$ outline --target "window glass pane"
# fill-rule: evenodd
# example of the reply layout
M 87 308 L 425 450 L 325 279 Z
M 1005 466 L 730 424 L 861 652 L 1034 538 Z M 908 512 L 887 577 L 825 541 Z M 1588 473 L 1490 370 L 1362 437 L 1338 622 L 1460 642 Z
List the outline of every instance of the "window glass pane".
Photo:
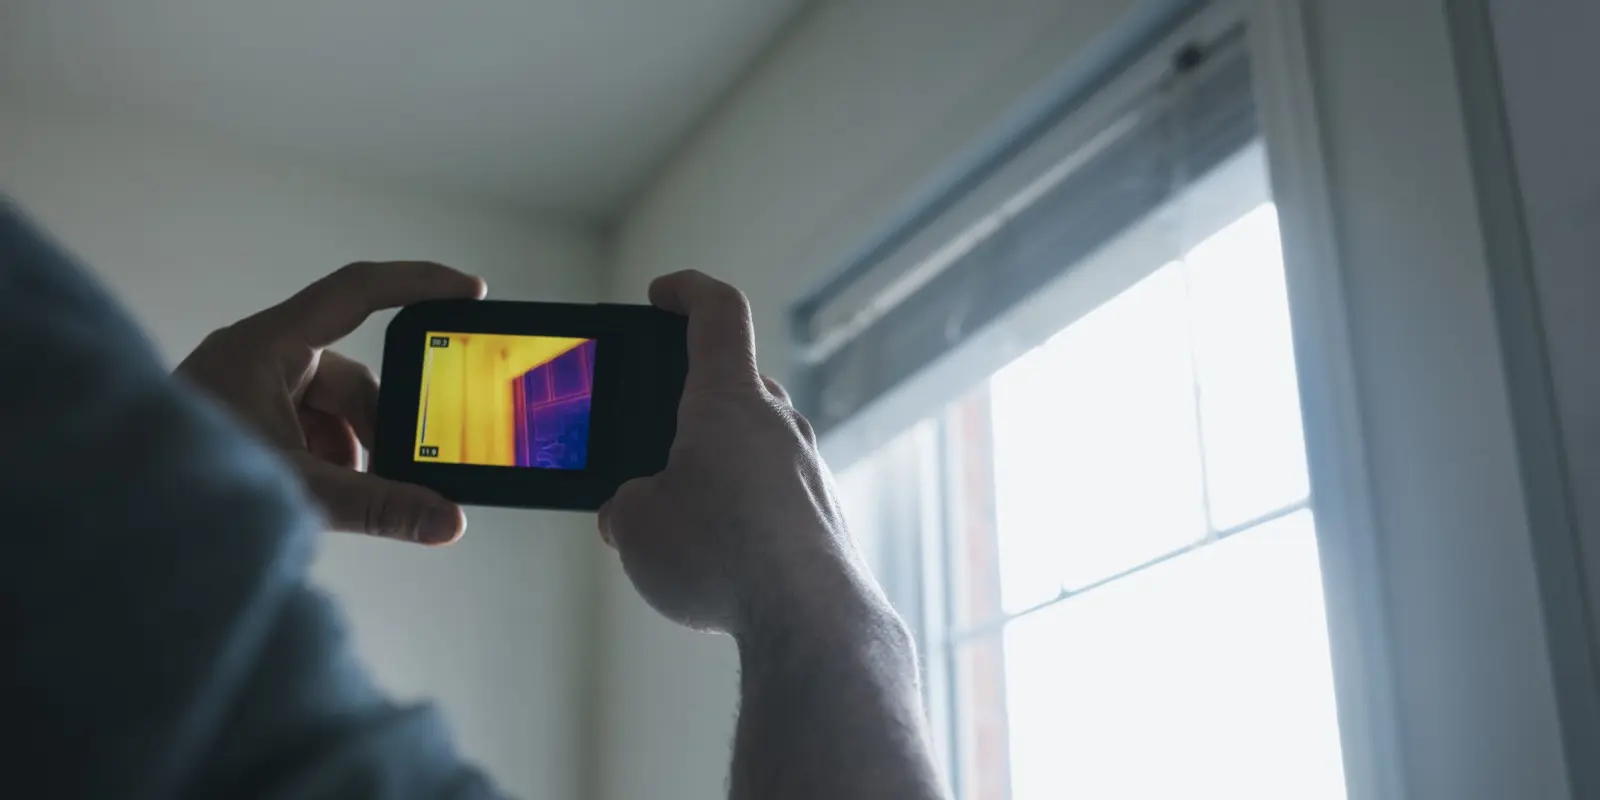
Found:
M 1261 206 L 1195 247 L 1185 258 L 1191 283 L 1196 362 L 1200 379 L 1200 404 L 1212 525 L 1220 529 L 1232 527 L 1304 498 L 1309 492 L 1284 273 L 1275 210 L 1271 204 Z
M 1188 289 L 1180 265 L 1169 265 L 1089 314 L 1048 341 L 998 372 L 991 380 L 995 498 L 1004 606 L 1012 611 L 1057 595 L 1062 586 L 1078 587 L 1202 537 L 1205 526 L 1188 315 Z
M 1311 516 L 1302 511 L 1023 617 L 1007 627 L 1004 656 L 1012 799 L 1221 797 L 1243 800 L 1332 800 L 1345 797 L 1321 585 Z

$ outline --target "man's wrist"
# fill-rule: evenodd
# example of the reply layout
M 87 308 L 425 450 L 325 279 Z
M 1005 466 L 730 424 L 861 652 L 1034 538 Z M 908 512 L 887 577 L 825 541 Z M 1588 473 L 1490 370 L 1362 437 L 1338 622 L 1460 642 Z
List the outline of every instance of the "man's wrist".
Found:
M 798 567 L 767 583 L 744 601 L 739 627 L 733 633 L 745 660 L 801 650 L 855 656 L 871 653 L 874 658 L 899 657 L 914 665 L 914 644 L 908 628 L 862 568 L 842 557 L 830 558 Z
M 908 628 L 860 568 L 807 579 L 811 592 L 788 596 L 788 607 L 756 617 L 736 635 L 740 657 L 741 714 L 730 783 L 733 798 L 824 796 L 933 798 L 943 796 L 931 759 L 920 698 L 915 648 Z

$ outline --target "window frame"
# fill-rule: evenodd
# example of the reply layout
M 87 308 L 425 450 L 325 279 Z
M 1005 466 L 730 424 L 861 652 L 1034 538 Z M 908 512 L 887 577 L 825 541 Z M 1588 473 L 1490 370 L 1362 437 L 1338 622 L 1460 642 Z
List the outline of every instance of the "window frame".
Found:
M 1280 222 L 1312 498 L 1323 581 L 1349 800 L 1402 800 L 1407 797 L 1398 702 L 1387 599 L 1366 577 L 1382 573 L 1380 534 L 1375 513 L 1366 428 L 1356 380 L 1357 374 L 1327 160 L 1304 0 L 1249 0 L 1247 27 L 1257 105 Z
M 1531 408 L 1507 387 L 1508 374 L 1541 354 L 1501 350 L 1503 339 L 1537 335 L 1538 315 L 1522 320 L 1498 308 L 1496 269 L 1486 243 L 1491 225 L 1473 194 L 1485 190 L 1469 145 L 1483 111 L 1463 116 L 1463 81 L 1483 57 L 1443 7 L 1363 1 L 1241 0 L 1227 4 L 1246 16 L 1258 109 L 1280 221 L 1349 798 L 1353 800 L 1399 800 L 1410 797 L 1574 797 L 1563 747 L 1562 715 L 1590 712 L 1595 703 L 1558 706 L 1558 696 L 1596 697 L 1593 675 L 1555 674 L 1555 651 L 1586 644 L 1551 619 L 1586 611 L 1548 590 L 1553 565 L 1539 553 L 1560 532 L 1541 528 L 1549 497 L 1529 495 L 1519 481 L 1529 459 L 1568 479 L 1556 453 L 1524 450 L 1514 414 L 1549 422 L 1547 408 Z M 1477 97 L 1473 104 L 1494 107 L 1498 97 Z
M 917 496 L 921 501 L 905 516 L 879 517 L 883 537 L 913 540 L 921 583 L 915 596 L 893 591 L 890 597 L 907 616 L 921 647 L 924 691 L 937 748 L 949 770 L 951 784 L 960 787 L 969 777 L 961 754 L 969 751 L 961 740 L 969 731 L 958 715 L 958 641 L 995 633 L 1016 619 L 1265 524 L 1313 506 L 1309 495 L 1221 530 L 1211 530 L 1205 538 L 1031 606 L 966 624 L 951 622 L 958 616 L 951 605 L 958 593 L 947 586 L 954 573 L 952 548 L 963 539 L 954 529 L 971 524 L 974 511 L 988 516 L 982 523 L 994 527 L 992 496 L 975 500 L 957 470 L 971 466 L 956 417 L 987 401 L 987 391 L 981 385 L 887 446 L 902 450 L 895 458 L 902 467 L 915 463 L 918 467 L 877 475 L 878 482 L 896 496 Z M 1191 184 L 1174 199 L 1122 233 L 1046 287 L 1033 301 L 1016 308 L 985 336 L 1010 344 L 1009 357 L 1020 356 L 1173 261 L 1181 253 L 1263 204 L 1272 202 L 1264 143 L 1258 140 Z M 991 346 L 985 338 L 977 346 Z
M 1407 797 L 1387 597 L 1366 579 L 1383 569 L 1380 541 L 1350 327 L 1318 103 L 1322 95 L 1315 84 L 1304 0 L 1224 0 L 1212 3 L 1163 41 L 1168 47 L 1181 37 L 1243 24 L 1250 54 L 1253 87 L 1269 171 L 1267 198 L 1279 207 L 1314 515 L 1324 583 L 1347 792 L 1351 800 L 1400 800 Z M 822 436 L 821 447 L 829 462 L 842 469 L 883 443 L 876 434 L 888 419 L 909 417 L 912 404 L 889 396 Z M 1051 296 L 1026 305 L 971 346 L 995 348 L 1012 359 L 1094 306 L 1083 301 L 1066 317 L 1041 311 L 1061 297 Z M 940 724 L 937 748 L 949 756 L 950 665 L 929 660 L 922 667 L 930 714 Z M 963 374 L 959 353 L 912 379 L 900 398 L 936 393 Z M 947 524 L 950 511 L 932 497 L 946 490 L 948 475 L 929 485 L 922 477 L 922 519 Z M 925 637 L 943 602 L 936 587 L 923 586 L 915 628 Z M 1081 109 L 1081 126 L 1103 125 L 1120 98 L 1109 98 Z M 929 575 L 948 555 L 925 542 L 918 548 L 919 570 Z M 1089 262 L 1113 256 L 1108 246 L 1068 272 L 1081 284 L 1097 274 Z M 961 202 L 969 215 L 981 211 L 985 192 L 975 191 Z M 1150 272 L 1165 263 L 1161 258 L 1138 259 L 1122 254 L 1122 264 L 1144 264 Z M 1116 293 L 1103 288 L 1080 296 L 1108 298 Z M 930 434 L 943 447 L 944 431 Z M 1118 242 L 1138 240 L 1124 233 Z

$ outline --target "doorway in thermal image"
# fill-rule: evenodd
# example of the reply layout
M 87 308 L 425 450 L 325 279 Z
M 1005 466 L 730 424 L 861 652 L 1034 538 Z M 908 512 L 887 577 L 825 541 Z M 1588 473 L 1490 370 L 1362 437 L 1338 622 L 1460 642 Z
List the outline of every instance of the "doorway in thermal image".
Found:
M 415 460 L 426 462 L 578 470 L 586 467 L 592 402 L 595 342 L 587 339 L 479 333 L 428 332 L 419 405 Z

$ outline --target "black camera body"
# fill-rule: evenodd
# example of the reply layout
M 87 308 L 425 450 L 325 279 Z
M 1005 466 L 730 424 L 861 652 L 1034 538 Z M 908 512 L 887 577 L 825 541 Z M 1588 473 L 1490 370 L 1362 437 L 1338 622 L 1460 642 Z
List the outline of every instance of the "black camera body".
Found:
M 404 308 L 387 327 L 372 472 L 383 477 L 427 487 L 460 504 L 596 511 L 625 481 L 663 470 L 675 434 L 677 411 L 687 371 L 687 318 L 646 306 L 451 300 L 422 303 Z

